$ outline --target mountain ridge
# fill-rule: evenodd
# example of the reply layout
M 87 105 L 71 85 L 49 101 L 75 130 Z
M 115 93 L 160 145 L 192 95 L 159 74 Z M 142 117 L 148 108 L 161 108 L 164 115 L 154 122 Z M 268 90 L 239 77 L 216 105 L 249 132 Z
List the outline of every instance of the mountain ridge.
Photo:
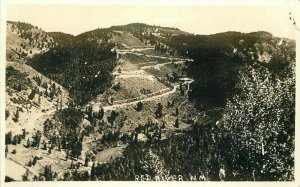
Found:
M 56 34 L 60 34 L 72 37 L 76 37 L 85 33 L 86 33 L 99 30 L 112 30 L 120 28 L 132 27 L 136 27 L 140 28 L 142 27 L 159 28 L 164 29 L 177 30 L 186 33 L 190 35 L 199 36 L 209 36 L 222 34 L 233 33 L 254 34 L 252 35 L 262 34 L 268 36 L 272 36 L 277 38 L 281 38 L 286 39 L 293 40 L 295 39 L 283 38 L 285 37 L 274 36 L 268 31 L 253 31 L 249 32 L 233 31 L 227 31 L 209 34 L 196 34 L 186 31 L 184 31 L 180 29 L 175 27 L 165 26 L 150 25 L 145 23 L 135 22 L 126 24 L 122 25 L 114 25 L 107 27 L 100 27 L 86 31 L 80 33 L 76 35 L 75 35 L 61 31 L 43 31 L 51 35 Z M 17 21 L 9 21 L 9 20 L 6 22 L 11 24 L 14 23 L 19 23 L 26 24 L 30 26 L 35 28 L 39 28 L 40 30 L 44 30 L 43 29 L 30 23 L 23 22 Z

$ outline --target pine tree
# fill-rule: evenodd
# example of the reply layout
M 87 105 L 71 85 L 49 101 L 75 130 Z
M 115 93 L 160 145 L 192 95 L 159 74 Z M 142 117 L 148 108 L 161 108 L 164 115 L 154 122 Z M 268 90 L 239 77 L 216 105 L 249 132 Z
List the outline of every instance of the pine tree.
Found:
M 87 155 L 86 157 L 85 160 L 85 162 L 84 166 L 87 167 L 88 167 L 89 160 Z
M 32 162 L 30 158 L 28 165 L 30 168 L 32 166 Z
M 142 102 L 138 102 L 136 106 L 136 110 L 139 111 L 141 111 L 143 107 L 143 106 Z
M 5 134 L 5 144 L 8 145 L 6 144 L 11 144 L 12 142 L 12 132 L 11 131 Z
M 22 129 L 22 139 L 25 139 L 26 137 L 26 129 Z
M 48 181 L 52 181 L 53 180 L 53 176 L 51 166 L 45 166 L 44 172 L 44 176 L 47 182 Z
M 158 103 L 156 107 L 155 115 L 157 119 L 158 118 L 162 117 L 162 113 L 163 107 L 161 103 Z
M 104 109 L 102 107 L 99 109 L 98 116 L 99 119 L 103 119 L 104 115 Z
M 96 176 L 96 172 L 95 163 L 94 161 L 91 169 L 91 173 L 90 178 L 91 176 L 91 180 L 95 180 Z
M 18 122 L 19 118 L 19 108 L 17 108 L 14 118 L 14 121 L 17 122 Z
M 5 157 L 6 159 L 9 149 L 8 151 L 8 146 L 6 144 L 5 151 Z
M 12 144 L 15 145 L 18 143 L 18 139 L 16 134 L 13 138 Z
M 177 128 L 179 128 L 179 121 L 178 116 L 175 121 L 175 125 L 173 125 Z
M 64 135 L 63 134 L 61 142 L 62 148 L 62 149 L 66 149 L 66 139 Z
M 47 150 L 47 146 L 46 141 L 43 145 L 43 149 L 46 150 Z
M 37 148 L 38 150 L 39 148 L 41 137 L 41 132 L 38 130 L 32 137 L 33 141 L 32 142 L 32 146 Z
M 7 118 L 8 118 L 10 113 L 9 112 L 8 110 L 5 110 L 5 120 L 7 120 Z
M 17 140 L 19 145 L 20 144 L 22 140 L 22 136 L 21 135 L 17 135 Z
M 61 151 L 61 142 L 59 137 L 58 140 L 58 151 Z
M 35 156 L 33 159 L 32 164 L 34 167 L 36 163 L 38 158 Z

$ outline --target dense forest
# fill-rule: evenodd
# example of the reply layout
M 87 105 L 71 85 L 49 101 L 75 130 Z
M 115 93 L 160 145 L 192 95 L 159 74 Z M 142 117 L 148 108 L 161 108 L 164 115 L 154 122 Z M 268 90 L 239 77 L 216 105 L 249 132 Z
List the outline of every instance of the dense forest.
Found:
M 62 149 L 64 149 L 66 153 L 66 159 L 71 158 L 77 158 L 81 155 L 82 145 L 82 141 L 83 137 L 80 132 L 81 127 L 80 126 L 82 119 L 83 114 L 79 109 L 71 108 L 67 108 L 55 113 L 54 120 L 46 120 L 44 124 L 44 129 L 43 133 L 46 138 L 50 141 L 46 142 L 43 142 L 43 149 L 50 151 L 55 149 L 56 147 L 59 152 Z
M 115 58 L 117 54 L 113 51 L 111 51 L 113 44 L 109 43 L 102 43 L 100 44 L 95 41 L 76 40 L 69 45 L 58 46 L 51 49 L 45 53 L 34 56 L 29 62 L 31 66 L 48 77 L 56 81 L 69 90 L 72 97 L 73 97 L 77 104 L 83 104 L 87 102 L 92 98 L 97 95 L 104 92 L 110 85 L 111 79 L 111 73 L 116 64 Z
M 55 42 L 59 45 L 67 45 L 71 43 L 74 39 L 75 35 L 74 37 L 73 35 L 60 32 L 48 32 L 47 34 L 52 37 Z

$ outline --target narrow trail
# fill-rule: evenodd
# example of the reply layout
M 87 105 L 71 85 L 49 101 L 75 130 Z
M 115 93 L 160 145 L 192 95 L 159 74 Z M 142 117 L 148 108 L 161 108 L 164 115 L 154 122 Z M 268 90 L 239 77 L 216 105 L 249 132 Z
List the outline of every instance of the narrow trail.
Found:
M 128 75 L 124 74 L 121 74 L 116 77 L 117 79 L 120 78 L 126 78 L 124 79 L 129 78 L 135 78 L 133 77 L 138 78 L 143 78 L 148 79 L 154 81 L 155 81 L 155 77 L 151 75 L 146 75 L 132 74 L 126 74 Z
M 155 81 L 155 77 L 154 76 L 147 73 L 142 69 L 141 70 L 125 71 L 124 70 L 119 73 L 120 72 L 113 72 L 113 75 L 116 76 L 116 79 L 121 78 L 130 78 L 134 77 L 139 78 L 146 78 L 150 80 Z
M 119 104 L 115 104 L 106 106 L 103 106 L 103 108 L 105 111 L 109 110 L 113 110 L 117 108 L 122 108 L 130 106 L 135 105 L 139 102 L 145 102 L 154 100 L 162 97 L 167 96 L 171 94 L 176 92 L 177 88 L 177 86 L 173 86 L 175 87 L 170 91 L 162 93 L 163 94 L 156 95 L 142 99 L 140 99 L 133 101 L 123 103 Z M 99 109 L 102 103 L 95 103 L 93 108 L 97 110 Z M 133 98 L 129 100 L 136 99 L 134 98 Z
M 122 54 L 127 53 L 140 52 L 141 51 L 152 50 L 155 48 L 153 47 L 145 47 L 143 48 L 138 48 L 124 49 L 120 49 L 116 50 L 116 52 Z
M 192 59 L 186 58 L 172 57 L 168 56 L 152 55 L 140 53 L 139 52 L 147 50 L 154 50 L 154 47 L 146 47 L 144 48 L 138 48 L 124 49 L 120 49 L 116 50 L 117 53 L 122 54 L 133 54 L 139 56 L 145 56 L 151 58 L 156 58 L 172 60 L 183 61 L 193 61 Z M 138 47 L 137 45 L 136 47 Z
M 157 69 L 159 70 L 161 67 L 169 64 L 174 64 L 172 63 L 177 64 L 181 64 L 185 62 L 183 61 L 178 61 L 174 62 L 170 61 L 172 62 L 159 63 L 159 64 L 144 66 L 139 67 L 144 70 L 144 69 L 148 69 L 152 68 Z

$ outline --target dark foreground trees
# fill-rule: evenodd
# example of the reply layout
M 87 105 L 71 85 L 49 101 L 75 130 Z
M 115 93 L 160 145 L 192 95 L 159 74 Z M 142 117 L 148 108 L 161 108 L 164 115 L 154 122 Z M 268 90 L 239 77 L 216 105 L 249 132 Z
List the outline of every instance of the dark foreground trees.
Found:
M 293 180 L 294 163 L 295 113 L 295 81 L 293 77 L 287 77 L 283 79 L 273 74 L 265 68 L 259 67 L 255 69 L 247 66 L 247 70 L 242 73 L 238 86 L 242 94 L 234 96 L 226 105 L 222 121 L 218 126 L 217 141 L 221 150 L 224 154 L 223 157 L 228 168 L 237 171 L 252 171 L 253 175 L 253 180 Z M 225 140 L 226 146 L 224 144 Z

